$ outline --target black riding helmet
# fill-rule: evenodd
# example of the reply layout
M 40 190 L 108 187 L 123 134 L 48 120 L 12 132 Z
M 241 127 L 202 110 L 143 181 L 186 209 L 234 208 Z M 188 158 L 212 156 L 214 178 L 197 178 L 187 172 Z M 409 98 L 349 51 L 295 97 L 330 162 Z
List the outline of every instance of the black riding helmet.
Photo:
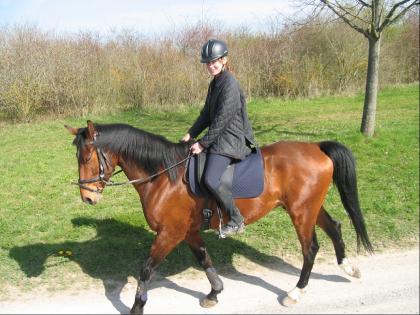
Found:
M 209 39 L 203 46 L 201 52 L 201 63 L 207 63 L 217 59 L 225 56 L 228 54 L 228 50 L 227 45 L 224 41 L 213 39 Z

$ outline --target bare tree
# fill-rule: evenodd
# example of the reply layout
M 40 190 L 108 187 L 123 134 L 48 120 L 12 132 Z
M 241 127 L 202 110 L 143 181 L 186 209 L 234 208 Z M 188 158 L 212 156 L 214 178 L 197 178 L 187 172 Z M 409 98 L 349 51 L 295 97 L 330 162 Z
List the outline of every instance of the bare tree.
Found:
M 369 137 L 374 135 L 378 88 L 379 62 L 380 53 L 381 35 L 386 28 L 400 19 L 407 11 L 420 4 L 420 0 L 403 0 L 399 1 L 391 0 L 304 0 L 302 2 L 315 8 L 314 13 L 319 15 L 326 7 L 335 15 L 355 30 L 363 35 L 367 38 L 369 46 L 368 55 L 368 63 L 363 114 L 360 132 Z

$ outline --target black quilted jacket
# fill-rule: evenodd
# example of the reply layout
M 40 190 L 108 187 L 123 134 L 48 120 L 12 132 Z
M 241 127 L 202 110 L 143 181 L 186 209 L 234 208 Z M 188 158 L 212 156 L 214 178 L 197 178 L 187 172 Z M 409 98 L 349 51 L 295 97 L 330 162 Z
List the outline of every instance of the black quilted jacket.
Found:
M 213 79 L 209 86 L 205 104 L 199 116 L 189 131 L 190 135 L 195 139 L 207 126 L 208 129 L 204 136 L 198 142 L 210 152 L 220 154 L 241 160 L 251 152 L 250 145 L 256 145 L 254 139 L 251 125 L 247 114 L 245 97 L 238 82 L 235 78 L 229 71 L 225 70 L 218 76 Z

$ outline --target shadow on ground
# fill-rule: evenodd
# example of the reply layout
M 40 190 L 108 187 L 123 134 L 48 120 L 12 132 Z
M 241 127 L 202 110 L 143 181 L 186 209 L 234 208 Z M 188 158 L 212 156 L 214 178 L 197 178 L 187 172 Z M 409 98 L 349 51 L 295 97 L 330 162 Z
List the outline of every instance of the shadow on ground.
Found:
M 101 280 L 104 286 L 106 296 L 118 311 L 126 314 L 130 309 L 120 300 L 120 294 L 130 277 L 138 278 L 139 273 L 142 262 L 147 259 L 150 247 L 154 238 L 154 234 L 148 230 L 112 219 L 105 219 L 101 220 L 85 217 L 79 217 L 71 220 L 75 228 L 88 226 L 96 229 L 97 233 L 96 238 L 83 242 L 67 242 L 48 244 L 40 243 L 12 248 L 9 254 L 18 264 L 27 277 L 39 277 L 49 266 L 46 262 L 50 256 L 62 256 L 77 263 L 86 274 L 93 278 Z M 240 255 L 259 265 L 271 269 L 275 266 L 276 270 L 289 274 L 296 275 L 296 283 L 301 270 L 276 257 L 266 255 L 240 241 L 231 238 L 219 241 L 214 233 L 203 233 L 203 237 L 216 268 L 221 267 L 220 275 L 233 280 L 241 278 L 241 281 L 260 286 L 276 294 L 281 298 L 288 294 L 274 284 L 269 283 L 256 276 L 245 274 L 235 269 L 233 262 L 234 255 Z M 167 277 L 181 272 L 192 266 L 199 269 L 198 265 L 189 249 L 184 243 L 176 248 L 159 267 L 155 277 L 156 281 L 151 283 L 151 289 L 161 286 L 176 290 L 200 299 L 208 292 L 199 292 L 182 287 L 171 281 Z M 349 282 L 346 278 L 334 275 L 325 275 L 312 273 L 310 278 L 315 278 L 338 282 Z M 66 254 L 66 250 L 72 253 Z

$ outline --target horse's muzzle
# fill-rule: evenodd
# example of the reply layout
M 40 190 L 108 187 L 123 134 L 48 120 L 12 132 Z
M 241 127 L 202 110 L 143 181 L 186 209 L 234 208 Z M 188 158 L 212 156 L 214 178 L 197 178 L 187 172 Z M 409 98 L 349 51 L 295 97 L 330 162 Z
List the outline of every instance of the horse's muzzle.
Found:
M 82 197 L 83 202 L 84 202 L 91 205 L 95 205 L 97 201 L 94 200 L 89 197 Z
M 91 205 L 96 205 L 99 201 L 101 199 L 101 195 L 97 193 L 93 194 L 86 194 L 81 196 L 83 202 L 88 204 Z

